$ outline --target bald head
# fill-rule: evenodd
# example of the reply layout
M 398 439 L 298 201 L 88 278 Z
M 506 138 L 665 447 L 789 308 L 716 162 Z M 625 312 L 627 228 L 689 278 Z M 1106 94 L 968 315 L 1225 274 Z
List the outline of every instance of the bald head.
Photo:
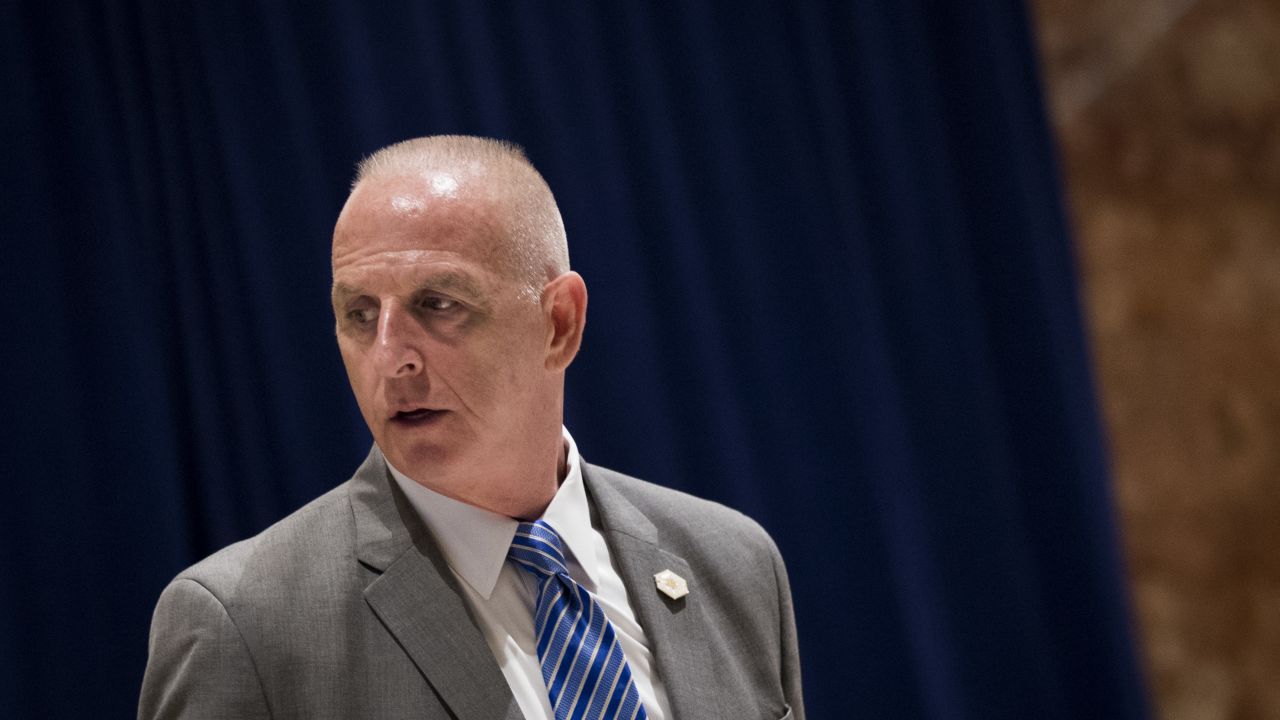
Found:
M 567 242 L 562 219 L 550 188 L 519 146 L 506 141 L 472 136 L 440 135 L 406 140 L 383 148 L 358 162 L 349 207 L 365 185 L 420 183 L 424 202 L 433 198 L 464 199 L 487 206 L 485 221 L 493 223 L 505 242 L 494 250 L 494 260 L 523 284 L 535 299 L 543 284 L 569 270 Z

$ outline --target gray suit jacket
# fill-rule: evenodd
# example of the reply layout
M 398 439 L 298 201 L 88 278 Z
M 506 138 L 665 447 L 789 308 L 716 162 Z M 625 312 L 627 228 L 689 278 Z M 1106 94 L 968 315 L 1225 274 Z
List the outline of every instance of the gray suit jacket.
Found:
M 521 719 L 522 715 L 436 544 L 392 478 L 376 446 L 354 477 L 253 538 L 231 545 L 180 574 L 164 591 L 153 616 L 149 656 L 140 699 L 139 718 L 455 718 L 459 720 Z M 725 507 L 584 463 L 582 476 L 630 599 L 650 643 L 677 720 L 803 718 L 799 664 L 790 592 L 784 565 L 772 541 L 756 523 Z M 653 574 L 667 568 L 689 580 L 690 595 L 674 601 L 656 590 Z

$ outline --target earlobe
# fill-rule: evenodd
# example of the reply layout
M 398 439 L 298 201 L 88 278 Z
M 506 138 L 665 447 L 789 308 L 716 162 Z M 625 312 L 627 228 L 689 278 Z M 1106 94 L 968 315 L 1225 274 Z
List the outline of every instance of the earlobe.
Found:
M 579 274 L 573 271 L 569 271 L 548 282 L 543 291 L 542 302 L 544 316 L 547 321 L 547 348 L 545 366 L 550 371 L 562 371 L 568 367 L 579 350 L 585 325 L 587 298 L 585 283 Z

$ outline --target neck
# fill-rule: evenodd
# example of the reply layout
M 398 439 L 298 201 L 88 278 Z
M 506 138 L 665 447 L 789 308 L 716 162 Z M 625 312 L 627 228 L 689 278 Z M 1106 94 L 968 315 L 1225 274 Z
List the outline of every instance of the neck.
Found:
M 560 485 L 566 477 L 568 472 L 567 457 L 567 448 L 563 440 L 559 446 L 553 467 L 555 471 L 554 475 L 542 475 L 542 477 L 554 477 L 554 484 L 537 483 L 536 487 L 542 491 L 538 493 L 532 492 L 535 488 L 531 486 L 523 488 L 526 492 L 521 493 L 521 497 L 513 500 L 508 509 L 486 508 L 520 520 L 534 520 L 542 516 L 554 497 Z

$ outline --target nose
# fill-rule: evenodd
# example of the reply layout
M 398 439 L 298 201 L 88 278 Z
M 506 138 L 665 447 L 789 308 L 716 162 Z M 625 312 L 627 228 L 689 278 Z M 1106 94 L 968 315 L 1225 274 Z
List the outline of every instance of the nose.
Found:
M 412 315 L 393 299 L 383 303 L 379 313 L 374 351 L 374 364 L 381 375 L 388 378 L 407 377 L 421 373 L 424 368 L 424 359 L 420 343 L 422 330 Z

